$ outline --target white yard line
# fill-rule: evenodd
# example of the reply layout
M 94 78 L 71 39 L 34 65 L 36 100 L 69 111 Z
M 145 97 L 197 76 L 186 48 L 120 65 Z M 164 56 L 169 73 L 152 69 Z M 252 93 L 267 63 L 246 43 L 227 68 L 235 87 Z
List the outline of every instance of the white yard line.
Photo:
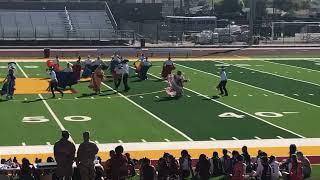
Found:
M 122 144 L 127 152 L 134 151 L 145 151 L 160 150 L 164 151 L 171 150 L 194 149 L 219 149 L 221 148 L 232 149 L 241 148 L 244 144 L 249 148 L 253 148 L 257 147 L 260 148 L 275 147 L 279 147 L 288 148 L 292 144 L 296 144 L 296 146 L 300 148 L 313 146 L 314 147 L 320 147 L 320 138 L 309 138 L 303 139 L 299 138 L 293 139 L 281 139 L 278 138 L 274 139 L 264 139 L 260 140 L 256 139 L 248 140 L 232 140 L 200 141 L 192 141 L 194 142 L 186 141 L 157 142 L 146 142 L 126 143 Z M 53 153 L 52 146 L 46 145 L 38 145 L 36 146 L 0 146 L 0 154 L 3 155 L 26 154 L 32 154 Z M 120 143 L 109 143 L 107 144 L 98 144 L 99 149 L 103 152 L 107 152 L 115 148 Z M 78 143 L 76 146 L 78 147 Z
M 317 105 L 307 102 L 297 99 L 287 96 L 284 95 L 276 92 L 265 89 L 248 84 L 235 80 L 231 79 L 228 80 L 231 81 L 232 81 L 246 86 L 261 90 L 267 92 L 272 93 L 277 95 L 282 96 L 289 99 L 296 101 L 313 106 L 319 108 L 320 108 L 320 106 L 318 105 Z M 207 72 L 197 69 L 193 68 L 183 65 L 176 63 L 175 64 L 175 65 L 183 67 L 187 69 L 193 70 L 195 71 L 202 72 L 204 74 L 210 75 L 219 78 L 219 76 L 212 73 Z
M 240 66 L 234 64 L 230 64 L 233 66 L 249 70 L 258 72 L 271 75 L 279 77 L 288 79 L 297 81 L 306 83 L 311 84 L 316 86 L 320 86 L 320 84 L 315 83 L 303 80 L 298 79 L 285 76 L 269 72 L 255 69 L 246 67 Z M 223 63 L 219 61 L 218 61 L 214 61 L 216 62 Z
M 280 65 L 284 66 L 291 67 L 299 69 L 308 70 L 309 71 L 320 72 L 320 71 L 312 69 L 301 67 L 293 65 L 284 64 L 276 62 L 272 62 L 267 60 L 261 60 L 261 61 L 272 64 Z M 272 60 L 271 58 L 270 60 Z
M 261 138 L 257 136 L 254 136 L 255 139 L 261 140 Z
M 280 139 L 284 139 L 284 138 L 280 136 L 275 136 Z
M 151 112 L 141 106 L 132 100 L 120 93 L 116 91 L 112 88 L 106 84 L 104 83 L 102 83 L 104 86 L 110 89 L 114 92 L 115 92 L 128 101 L 148 114 L 162 123 L 176 132 L 181 135 L 185 138 L 190 141 L 193 141 L 193 139 L 188 136 L 181 131 L 174 127 Z
M 232 137 L 232 139 L 236 140 L 240 140 L 238 138 L 234 137 Z
M 185 87 L 183 88 L 198 95 L 199 96 L 201 96 L 215 102 L 229 108 L 237 111 L 252 117 L 263 122 L 268 124 L 272 126 L 280 129 L 290 133 L 301 138 L 307 138 L 299 134 L 287 129 L 274 124 L 257 116 L 253 115 L 249 113 L 236 108 L 226 104 L 222 102 L 215 99 L 213 99 L 208 96 L 202 94 L 191 89 Z M 153 75 L 150 75 L 156 78 L 160 79 L 161 78 Z
M 38 94 L 39 97 L 42 101 L 47 109 L 50 113 L 53 118 L 56 122 L 62 131 L 65 130 L 66 130 L 64 126 L 62 124 L 59 119 L 54 112 L 47 102 L 41 94 Z M 30 78 L 28 76 L 19 64 L 20 63 L 17 63 L 16 62 L 17 66 L 22 73 L 26 78 Z M 70 136 L 69 140 L 73 142 L 74 144 L 74 141 L 71 136 Z

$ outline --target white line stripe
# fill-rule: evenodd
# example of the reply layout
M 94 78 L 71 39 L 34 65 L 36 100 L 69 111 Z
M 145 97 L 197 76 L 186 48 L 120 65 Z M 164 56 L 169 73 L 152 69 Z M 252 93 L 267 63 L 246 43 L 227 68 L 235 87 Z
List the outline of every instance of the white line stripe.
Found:
M 179 130 L 168 123 L 152 113 L 135 102 L 127 97 L 120 93 L 118 93 L 119 95 L 128 101 L 142 110 L 156 119 L 167 126 L 175 131 L 187 139 L 187 140 L 192 141 L 194 140 L 192 139 L 188 136 Z M 115 92 L 116 92 L 115 90 L 106 84 L 104 83 L 102 83 L 104 86 L 110 89 Z
M 275 136 L 280 139 L 284 139 L 284 138 L 280 136 Z
M 92 99 L 96 99 L 94 97 L 90 97 Z
M 238 95 L 233 95 L 235 97 Z
M 309 71 L 320 72 L 320 71 L 319 71 L 312 69 L 301 67 L 293 65 L 285 64 L 274 62 L 273 63 L 271 59 L 271 61 L 263 60 L 261 61 L 269 63 L 274 64 L 275 64 L 283 66 L 293 67 L 294 68 L 308 70 Z
M 50 146 L 52 144 L 50 142 L 46 142 L 46 144 Z
M 22 146 L 26 146 L 26 143 L 24 142 L 22 142 Z
M 211 137 L 209 138 L 213 141 L 215 141 L 217 140 Z
M 170 142 L 170 140 L 168 139 L 163 139 L 167 142 Z
M 159 98 L 159 96 L 154 96 L 157 98 Z
M 41 99 L 45 106 L 48 110 L 53 118 L 56 122 L 60 128 L 62 130 L 66 130 L 56 115 L 51 108 L 47 102 L 41 94 L 38 94 L 39 98 Z M 28 76 L 22 68 L 17 62 L 16 64 L 17 66 L 26 78 L 30 78 Z M 69 140 L 73 142 L 74 144 L 74 141 L 71 136 L 70 136 Z
M 118 140 L 119 143 L 123 143 L 123 141 L 122 140 Z
M 265 94 L 263 95 L 267 97 L 269 95 Z
M 141 139 L 142 142 L 146 143 L 147 141 L 145 139 Z
M 299 112 L 281 112 L 284 114 L 297 114 L 301 112 Z
M 253 115 L 249 113 L 236 108 L 221 102 L 204 95 L 203 95 L 200 93 L 188 88 L 185 87 L 183 88 L 194 93 L 200 96 L 204 97 L 222 105 L 235 110 L 242 113 L 252 117 L 256 119 L 266 123 L 272 126 L 276 127 L 292 134 L 297 136 L 301 138 L 307 138 L 299 134 L 287 129 L 280 126 L 274 124 L 257 116 Z M 159 77 L 152 75 L 156 78 L 160 79 Z
M 254 95 L 248 94 L 248 96 L 252 97 Z
M 261 140 L 261 138 L 257 136 L 254 136 L 255 139 Z
M 142 96 L 138 96 L 142 99 L 144 97 Z
M 295 96 L 299 96 L 299 94 L 292 94 Z
M 318 105 L 317 105 L 307 102 L 297 99 L 287 96 L 286 96 L 283 94 L 278 93 L 265 89 L 258 87 L 248 84 L 235 80 L 229 79 L 229 81 L 232 81 L 243 85 L 257 89 L 262 90 L 266 92 L 272 93 L 276 95 L 282 96 L 289 99 L 300 102 L 306 104 L 319 108 L 320 108 L 320 106 Z M 193 70 L 204 73 L 205 74 L 213 76 L 220 78 L 219 76 L 211 73 L 200 70 L 186 66 L 176 63 L 174 63 L 178 66 L 184 67 L 184 68 Z
M 309 94 L 310 96 L 314 96 L 314 94 Z
M 94 142 L 97 144 L 99 144 L 99 142 L 97 141 Z
M 232 137 L 232 139 L 236 140 L 240 140 L 238 138 L 234 137 Z
M 249 70 L 258 72 L 267 74 L 280 77 L 283 78 L 284 78 L 288 79 L 302 82 L 310 84 L 317 86 L 320 86 L 320 84 L 318 84 L 311 82 L 302 80 L 289 77 L 277 74 L 272 73 L 265 71 L 254 69 L 246 67 L 235 65 L 233 65 L 233 66 Z

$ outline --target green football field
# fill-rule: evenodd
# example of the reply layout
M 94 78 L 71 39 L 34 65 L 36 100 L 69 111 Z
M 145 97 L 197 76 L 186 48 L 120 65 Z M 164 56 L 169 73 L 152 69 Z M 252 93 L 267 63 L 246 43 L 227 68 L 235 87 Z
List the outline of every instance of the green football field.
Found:
M 106 81 L 103 85 L 103 94 L 95 95 L 88 87 L 89 81 L 81 82 L 73 87 L 78 93 L 66 94 L 62 99 L 58 93 L 56 99 L 51 99 L 51 94 L 38 94 L 37 92 L 17 95 L 10 101 L 0 100 L 1 126 L 0 146 L 40 145 L 53 144 L 60 136 L 60 131 L 66 129 L 70 131 L 72 139 L 78 144 L 82 142 L 82 132 L 89 130 L 92 135 L 92 140 L 102 144 L 106 143 L 192 141 L 266 139 L 299 138 L 320 138 L 320 132 L 314 128 L 319 127 L 320 103 L 320 60 L 314 59 L 277 59 L 265 58 L 263 59 L 237 60 L 217 60 L 197 61 L 190 59 L 175 62 L 177 70 L 181 70 L 189 81 L 185 84 L 184 97 L 177 99 L 168 97 L 164 89 L 167 87 L 167 83 L 159 79 L 162 66 L 162 62 L 154 62 L 149 72 L 149 79 L 145 81 L 139 81 L 132 68 L 129 81 L 130 91 L 115 93 L 112 81 Z M 48 77 L 45 71 L 47 65 L 43 62 L 17 62 L 17 78 L 33 78 L 44 79 Z M 219 81 L 219 71 L 222 65 L 226 67 L 229 80 L 227 85 L 230 95 L 226 97 L 220 97 L 216 87 Z M 0 77 L 5 78 L 7 62 L 0 62 Z

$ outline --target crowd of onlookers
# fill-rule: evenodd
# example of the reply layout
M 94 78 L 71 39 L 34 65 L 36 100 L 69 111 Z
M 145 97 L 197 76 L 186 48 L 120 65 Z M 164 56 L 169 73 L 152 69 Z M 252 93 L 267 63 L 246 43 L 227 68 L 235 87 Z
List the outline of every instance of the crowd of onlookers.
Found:
M 270 156 L 265 152 L 259 150 L 255 158 L 251 157 L 246 146 L 242 146 L 242 152 L 234 151 L 230 152 L 224 148 L 220 157 L 218 152 L 213 152 L 212 157 L 208 157 L 202 153 L 197 160 L 192 160 L 187 150 L 182 150 L 180 159 L 168 153 L 164 153 L 162 157 L 158 160 L 153 162 L 147 158 L 136 160 L 131 158 L 129 153 L 124 153 L 124 148 L 119 146 L 109 152 L 109 159 L 104 163 L 97 155 L 99 150 L 96 144 L 90 141 L 90 136 L 89 132 L 83 132 L 84 141 L 80 145 L 76 155 L 76 149 L 74 144 L 68 140 L 70 134 L 66 131 L 62 131 L 62 139 L 55 143 L 54 150 L 54 158 L 50 157 L 45 161 L 49 164 L 56 163 L 56 167 L 52 168 L 35 168 L 36 165 L 43 161 L 37 158 L 34 165 L 24 158 L 20 164 L 16 158 L 6 160 L 2 159 L 0 169 L 1 175 L 7 175 L 5 169 L 11 168 L 11 172 L 18 176 L 21 180 L 37 180 L 45 177 L 49 179 L 64 180 L 72 179 L 75 180 L 100 180 L 104 179 L 115 180 L 120 180 L 130 178 L 139 175 L 140 179 L 147 180 L 173 180 L 192 179 L 207 180 L 213 177 L 220 177 L 225 179 L 238 180 L 248 179 L 275 180 L 280 178 L 294 180 L 301 180 L 311 176 L 312 168 L 309 159 L 304 156 L 302 152 L 297 151 L 296 145 L 292 144 L 289 149 L 289 154 L 288 158 L 279 163 L 275 156 Z M 19 171 L 15 172 L 14 168 L 19 168 Z

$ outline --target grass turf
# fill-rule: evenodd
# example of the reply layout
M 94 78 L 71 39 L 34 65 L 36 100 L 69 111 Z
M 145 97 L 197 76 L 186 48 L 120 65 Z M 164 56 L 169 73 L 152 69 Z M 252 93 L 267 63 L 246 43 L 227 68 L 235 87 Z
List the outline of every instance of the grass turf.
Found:
M 262 138 L 276 138 L 280 136 L 284 138 L 292 138 L 298 136 L 288 131 L 296 132 L 307 137 L 319 137 L 319 133 L 312 130 L 318 123 L 314 117 L 319 113 L 319 108 L 260 89 L 251 86 L 256 86 L 278 93 L 292 94 L 297 93 L 294 88 L 301 91 L 301 96 L 297 97 L 292 95 L 290 97 L 318 105 L 319 100 L 316 92 L 313 98 L 305 96 L 302 92 L 310 91 L 314 92 L 318 90 L 316 86 L 301 84 L 301 82 L 258 72 L 252 75 L 250 70 L 234 66 L 228 68 L 232 73 L 228 74 L 230 78 L 249 84 L 250 86 L 237 82 L 229 81 L 230 97 L 218 98 L 215 88 L 219 78 L 208 73 L 216 73 L 219 69 L 214 65 L 222 63 L 212 62 L 185 62 L 178 62 L 177 68 L 183 71 L 191 81 L 185 85 L 192 90 L 185 90 L 186 96 L 180 99 L 168 98 L 164 91 L 166 84 L 157 78 L 161 69 L 161 62 L 154 62 L 150 71 L 153 75 L 146 81 L 139 81 L 132 71 L 129 81 L 131 88 L 130 92 L 121 92 L 126 98 L 113 92 L 108 86 L 113 87 L 113 83 L 109 80 L 103 88 L 103 94 L 99 96 L 93 94 L 86 81 L 73 87 L 79 92 L 75 94 L 66 94 L 63 99 L 48 99 L 51 94 L 43 94 L 46 101 L 61 123 L 63 127 L 70 130 L 72 136 L 77 143 L 81 143 L 81 133 L 86 130 L 92 131 L 93 140 L 102 143 L 108 143 L 121 141 L 126 142 L 156 141 L 162 141 L 169 140 L 174 141 L 187 140 L 181 134 L 159 121 L 159 119 L 171 125 L 189 137 L 195 140 L 228 139 L 235 137 L 239 139 L 252 139 L 256 136 Z M 15 97 L 15 101 L 4 101 L 0 103 L 0 109 L 6 109 L 2 112 L 3 118 L 2 123 L 7 127 L 13 127 L 5 130 L 6 134 L 18 131 L 9 137 L 0 137 L 0 145 L 20 145 L 23 141 L 28 145 L 36 145 L 54 141 L 59 138 L 61 128 L 57 124 L 52 116 L 38 95 L 20 95 Z M 45 63 L 30 63 L 18 63 L 29 77 L 35 77 L 46 78 Z M 50 122 L 38 123 L 22 123 L 22 119 L 29 116 L 45 116 Z M 92 120 L 84 122 L 72 122 L 64 120 L 66 116 L 90 116 Z M 258 112 L 273 112 L 280 113 L 282 117 L 262 117 L 254 114 Z M 230 112 L 243 116 L 243 118 L 225 117 L 219 117 L 219 115 Z M 267 62 L 259 62 L 251 61 L 245 63 L 262 63 L 265 67 Z M 5 73 L 6 69 L 0 69 L 2 77 Z M 218 99 L 208 99 L 206 95 L 213 96 Z M 299 112 L 286 115 L 282 112 Z M 22 73 L 18 70 L 17 75 L 23 77 Z M 281 129 L 274 126 L 280 126 L 289 130 Z M 0 63 L 0 66 L 6 66 L 6 63 Z M 273 66 L 268 66 L 268 70 L 272 70 Z M 196 69 L 191 69 L 184 66 L 189 66 Z M 197 69 L 204 71 L 200 73 Z M 303 124 L 299 123 L 303 120 Z

